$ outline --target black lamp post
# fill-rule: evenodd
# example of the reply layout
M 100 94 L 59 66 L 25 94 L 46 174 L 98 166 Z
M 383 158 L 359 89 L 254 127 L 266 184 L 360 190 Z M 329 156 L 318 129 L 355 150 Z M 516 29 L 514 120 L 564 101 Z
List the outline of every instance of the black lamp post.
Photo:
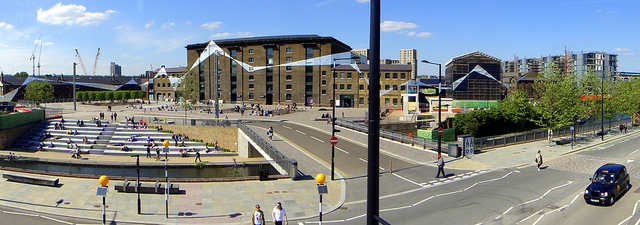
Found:
M 438 65 L 438 70 L 439 74 L 438 79 L 439 83 L 438 88 L 438 132 L 442 125 L 440 124 L 442 123 L 441 118 L 441 92 L 441 64 L 437 63 L 430 62 L 426 60 L 422 60 L 423 64 L 424 63 L 435 65 Z M 439 132 L 438 137 L 438 141 L 437 152 L 439 156 L 441 153 L 441 142 L 442 136 Z
M 349 59 L 349 60 L 353 59 L 357 59 L 360 57 L 354 56 L 347 58 L 333 58 L 333 62 L 332 71 L 333 79 L 332 88 L 333 94 L 331 105 L 332 103 L 332 117 L 330 118 L 332 121 L 332 137 L 335 137 L 335 131 L 336 133 L 335 125 L 336 111 L 335 113 L 336 98 L 335 94 L 336 84 L 336 75 L 337 77 L 335 70 L 336 64 L 336 60 L 344 60 Z M 331 180 L 334 180 L 335 168 L 335 145 L 332 145 L 331 169 Z
M 137 199 L 137 204 L 138 214 L 141 214 L 141 206 L 140 191 L 139 187 L 140 181 L 140 172 L 139 155 L 133 155 L 130 157 L 136 157 L 137 159 L 136 163 L 137 175 L 136 185 Z
M 601 78 L 601 99 L 601 140 L 604 141 L 604 134 L 605 136 L 604 129 L 604 77 L 605 79 L 604 74 L 603 72 L 603 76 Z

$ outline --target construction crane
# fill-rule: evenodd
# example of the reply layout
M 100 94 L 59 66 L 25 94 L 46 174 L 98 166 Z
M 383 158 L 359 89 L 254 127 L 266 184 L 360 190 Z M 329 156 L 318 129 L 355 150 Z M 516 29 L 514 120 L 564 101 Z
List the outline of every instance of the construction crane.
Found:
M 35 53 L 36 49 L 37 51 L 38 44 L 42 43 L 41 42 L 40 38 L 41 40 L 42 33 L 39 38 L 36 40 L 36 44 L 33 51 L 31 56 L 30 59 L 32 61 L 33 67 L 33 71 L 32 76 L 35 76 L 36 72 L 35 74 L 35 67 L 36 69 L 35 62 L 35 58 L 36 60 Z
M 85 75 L 88 75 L 85 68 L 84 64 L 79 53 L 77 49 L 75 49 L 76 53 L 76 58 L 77 56 L 80 65 Z
M 98 61 L 100 54 L 100 48 L 98 48 L 97 53 L 95 60 L 94 66 L 93 69 L 91 76 L 95 76 L 98 63 Z
M 41 67 L 40 61 L 41 59 L 42 43 L 40 43 L 40 48 L 39 53 L 37 66 L 38 70 L 38 76 L 42 75 L 41 74 L 41 69 L 40 71 Z

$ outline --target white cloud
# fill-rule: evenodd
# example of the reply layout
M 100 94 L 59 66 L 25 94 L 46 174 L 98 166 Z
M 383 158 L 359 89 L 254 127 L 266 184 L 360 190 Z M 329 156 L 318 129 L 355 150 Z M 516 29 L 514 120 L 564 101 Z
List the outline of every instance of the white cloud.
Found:
M 602 9 L 598 9 L 594 11 L 598 13 L 604 11 Z
M 153 19 L 152 21 L 151 21 L 143 26 L 145 26 L 145 28 L 149 29 L 147 28 L 151 27 L 154 23 Z
M 5 22 L 0 22 L 0 28 L 3 28 L 9 30 L 7 29 L 12 29 L 13 27 L 14 26 Z
M 628 48 L 615 48 L 615 51 L 621 52 L 630 51 L 630 49 Z
M 170 28 L 170 27 L 175 25 L 176 24 L 172 22 L 168 22 L 164 24 L 163 23 L 162 28 L 167 29 L 165 28 Z
M 629 56 L 633 56 L 636 54 L 632 52 L 625 52 L 623 53 L 622 54 L 622 55 Z
M 209 37 L 212 38 L 219 38 L 236 37 L 249 37 L 251 36 L 250 32 L 238 32 L 234 33 L 224 32 L 226 33 L 221 33 L 213 34 Z
M 219 26 L 223 23 L 221 22 L 208 22 L 206 23 L 201 25 L 201 27 L 206 28 L 204 29 L 214 30 L 215 28 L 219 28 Z
M 123 26 L 121 25 L 118 26 L 113 29 L 118 30 L 123 28 Z
M 392 31 L 396 31 L 404 29 L 410 29 L 419 27 L 416 24 L 407 22 L 391 21 L 385 21 L 381 23 L 381 31 L 385 32 Z
M 409 33 L 408 31 L 408 36 L 414 36 L 422 38 L 433 36 L 433 34 L 429 32 L 420 32 L 418 33 L 414 31 L 410 31 Z
M 192 24 L 194 23 L 190 21 L 186 21 L 185 24 Z
M 44 23 L 56 25 L 62 24 L 71 25 L 77 24 L 82 25 L 90 25 L 99 24 L 103 20 L 108 20 L 109 14 L 117 12 L 113 10 L 107 10 L 103 13 L 97 12 L 86 12 L 86 8 L 82 5 L 77 5 L 71 4 L 67 5 L 63 5 L 59 2 L 51 8 L 44 11 L 40 8 L 37 12 L 37 20 Z
M 362 3 L 370 2 L 370 0 L 356 0 L 357 2 Z

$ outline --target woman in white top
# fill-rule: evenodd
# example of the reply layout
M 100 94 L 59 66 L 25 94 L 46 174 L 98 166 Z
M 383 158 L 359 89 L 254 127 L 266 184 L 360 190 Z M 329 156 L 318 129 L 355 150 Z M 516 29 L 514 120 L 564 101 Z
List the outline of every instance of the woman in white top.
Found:
M 284 224 L 282 223 L 284 220 L 285 224 L 288 224 L 287 217 L 285 210 L 282 207 L 280 202 L 277 202 L 276 206 L 274 208 L 272 213 L 273 221 L 276 225 L 280 225 Z

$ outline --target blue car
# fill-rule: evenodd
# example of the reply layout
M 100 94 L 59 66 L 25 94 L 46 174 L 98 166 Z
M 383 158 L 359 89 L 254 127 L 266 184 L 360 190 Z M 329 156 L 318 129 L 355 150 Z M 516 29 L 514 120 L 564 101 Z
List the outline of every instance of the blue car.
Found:
M 613 205 L 617 199 L 631 187 L 630 178 L 624 165 L 610 163 L 602 166 L 594 173 L 593 177 L 588 179 L 592 182 L 586 189 L 584 193 L 585 201 L 589 204 Z

